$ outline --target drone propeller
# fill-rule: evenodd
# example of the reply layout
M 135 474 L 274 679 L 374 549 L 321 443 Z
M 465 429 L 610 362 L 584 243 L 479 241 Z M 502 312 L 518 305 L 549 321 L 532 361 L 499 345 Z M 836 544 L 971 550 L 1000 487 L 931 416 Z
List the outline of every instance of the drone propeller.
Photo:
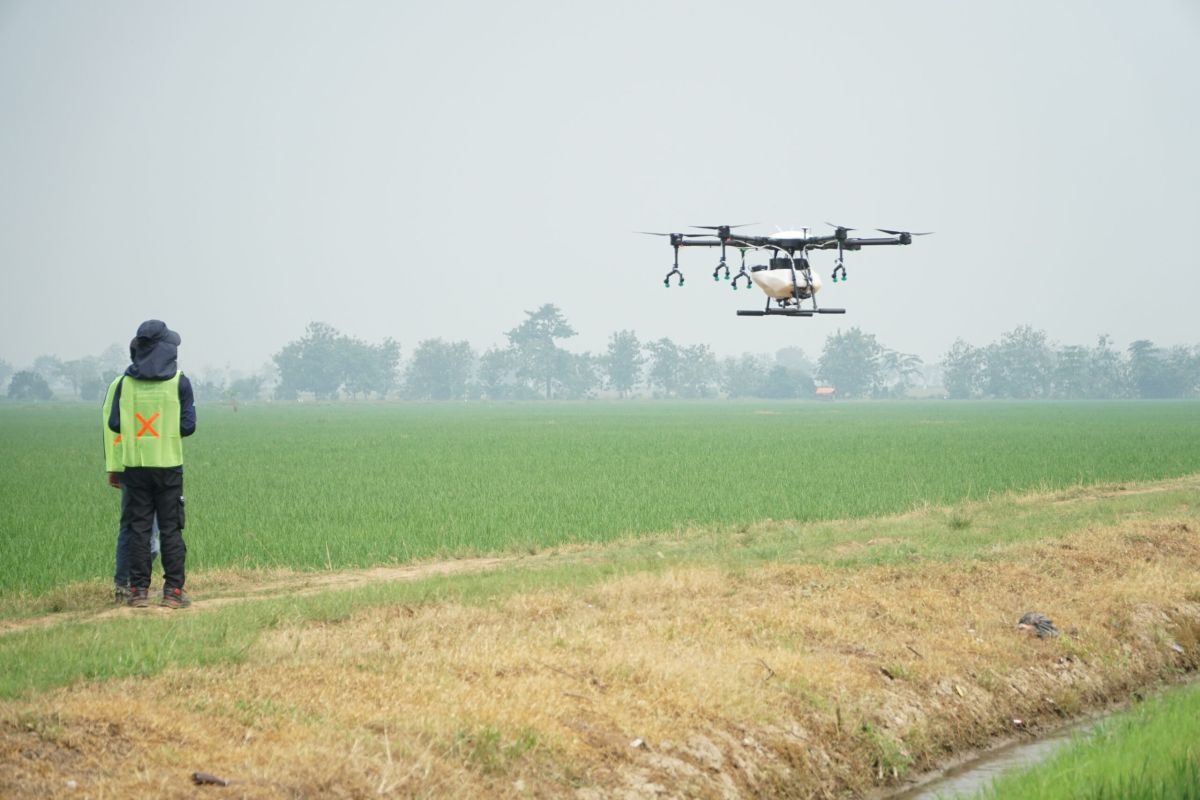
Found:
M 664 233 L 656 232 L 634 231 L 637 233 L 646 235 L 665 236 L 672 237 L 670 236 L 687 237 L 706 237 L 710 234 L 684 233 Z
M 842 245 L 845 241 L 849 232 L 856 230 L 855 228 L 840 225 L 836 225 L 833 223 L 826 222 L 827 225 L 835 228 L 834 238 L 838 241 L 839 255 L 839 260 L 840 262 Z
M 875 229 L 883 233 L 898 236 L 899 244 L 908 245 L 912 243 L 912 237 L 917 236 L 928 235 L 934 232 L 913 232 L 882 229 Z
M 750 226 L 759 223 L 743 223 L 745 224 L 714 226 L 688 226 L 690 227 L 711 230 L 731 229 Z

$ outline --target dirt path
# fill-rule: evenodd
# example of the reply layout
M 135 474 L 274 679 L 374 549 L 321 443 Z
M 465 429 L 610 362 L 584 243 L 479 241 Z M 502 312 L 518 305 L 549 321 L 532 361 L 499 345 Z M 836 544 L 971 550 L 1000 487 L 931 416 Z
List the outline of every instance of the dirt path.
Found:
M 470 558 L 392 567 L 381 567 L 325 573 L 289 573 L 215 589 L 211 596 L 199 598 L 187 610 L 175 611 L 154 604 L 140 610 L 122 606 L 47 614 L 15 620 L 0 622 L 0 637 L 23 631 L 74 622 L 102 621 L 113 618 L 180 613 L 201 613 L 237 603 L 276 599 L 282 594 L 293 596 L 305 596 L 333 590 L 345 590 L 376 583 L 422 580 L 426 578 L 487 571 L 520 563 L 546 562 L 551 555 L 515 556 Z M 204 573 L 190 581 L 203 594 Z

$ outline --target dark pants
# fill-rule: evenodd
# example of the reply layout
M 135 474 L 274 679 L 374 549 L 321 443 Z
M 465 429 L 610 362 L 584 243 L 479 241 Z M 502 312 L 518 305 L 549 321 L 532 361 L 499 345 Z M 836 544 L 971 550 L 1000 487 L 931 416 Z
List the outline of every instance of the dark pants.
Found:
M 115 565 L 114 584 L 121 587 L 128 587 L 130 583 L 129 576 L 129 555 L 131 534 L 129 529 L 122 525 L 119 529 L 115 554 Z M 151 548 L 151 563 L 157 557 L 159 544 L 157 518 L 155 518 L 152 525 Z M 126 487 L 122 484 L 121 493 L 121 516 L 124 517 L 124 509 L 128 502 L 128 493 Z
M 164 590 L 184 588 L 186 548 L 182 535 L 184 525 L 183 480 L 182 471 L 168 468 L 142 468 L 126 468 L 122 479 L 127 502 L 123 504 L 121 526 L 129 531 L 130 538 L 128 547 L 130 587 L 148 589 L 150 585 L 152 560 L 150 542 L 154 516 L 158 518 L 162 564 L 164 573 Z
M 123 526 L 116 533 L 116 570 L 113 574 L 113 582 L 120 587 L 128 587 L 130 583 L 130 529 Z M 156 516 L 150 531 L 150 559 L 151 569 L 154 569 L 154 561 L 158 556 L 158 517 Z M 127 494 L 123 485 L 121 491 L 121 508 L 124 513 Z

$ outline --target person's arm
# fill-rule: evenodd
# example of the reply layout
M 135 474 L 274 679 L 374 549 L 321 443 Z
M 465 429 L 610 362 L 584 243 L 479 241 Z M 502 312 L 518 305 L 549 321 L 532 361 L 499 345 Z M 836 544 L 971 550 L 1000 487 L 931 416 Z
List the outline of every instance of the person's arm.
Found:
M 189 379 L 181 373 L 179 382 L 180 418 L 180 432 L 183 437 L 191 436 L 196 430 L 196 414 L 193 389 Z
M 123 380 L 117 382 L 113 397 L 112 405 L 108 420 L 108 428 L 115 433 L 120 433 L 120 399 Z

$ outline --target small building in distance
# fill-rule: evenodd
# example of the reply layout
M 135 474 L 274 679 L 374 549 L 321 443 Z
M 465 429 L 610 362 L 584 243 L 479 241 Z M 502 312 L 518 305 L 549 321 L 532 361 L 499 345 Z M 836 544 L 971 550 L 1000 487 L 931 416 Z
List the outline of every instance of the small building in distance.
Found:
M 820 400 L 834 400 L 836 393 L 836 388 L 829 386 L 820 386 L 816 388 L 815 393 L 816 398 Z

